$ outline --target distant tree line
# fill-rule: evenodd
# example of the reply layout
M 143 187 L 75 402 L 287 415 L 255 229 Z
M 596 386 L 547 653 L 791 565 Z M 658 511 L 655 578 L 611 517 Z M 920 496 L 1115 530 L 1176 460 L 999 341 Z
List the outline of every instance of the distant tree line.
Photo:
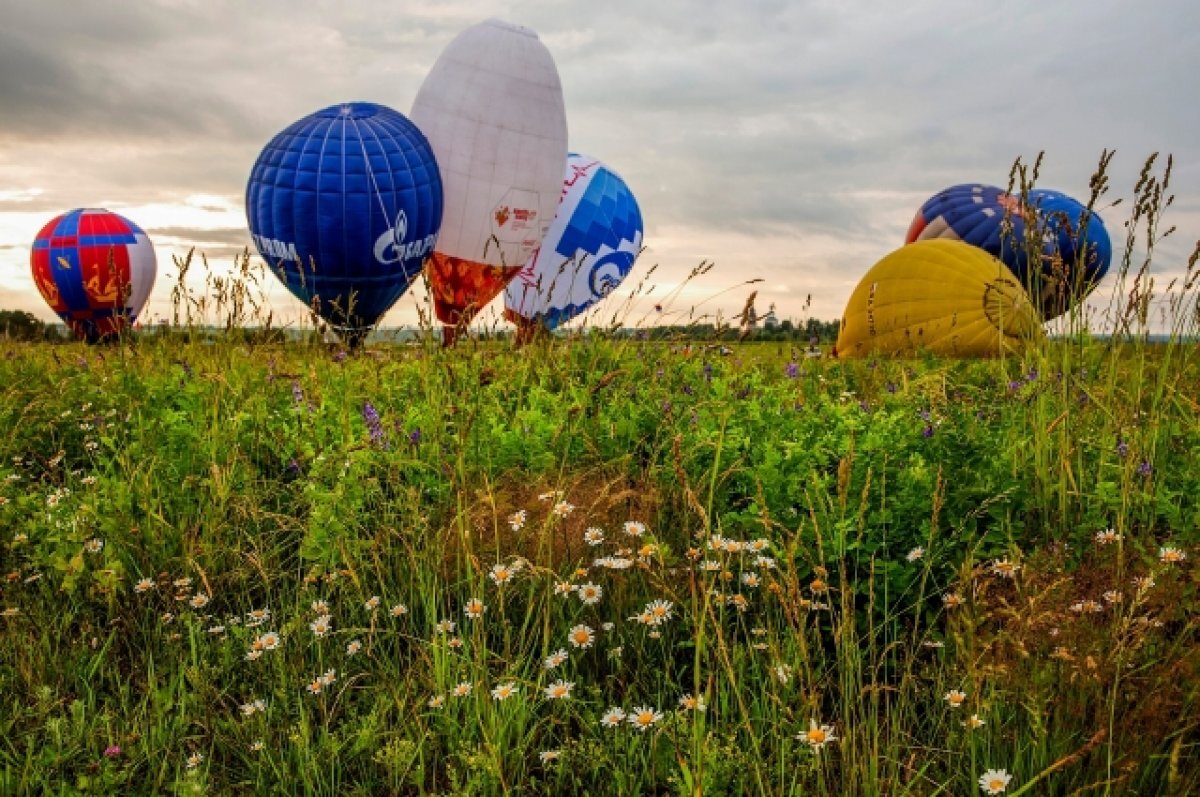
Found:
M 668 339 L 673 340 L 685 339 L 694 340 L 723 341 L 750 340 L 766 342 L 798 342 L 807 344 L 815 338 L 818 344 L 835 344 L 840 328 L 840 320 L 825 321 L 810 317 L 803 324 L 796 324 L 787 318 L 772 326 L 761 326 L 748 330 L 735 326 L 723 326 L 719 328 L 712 323 L 694 324 L 683 326 L 657 326 L 642 330 L 645 337 L 656 340 Z
M 0 310 L 0 337 L 10 340 L 36 341 L 41 340 L 56 340 L 60 338 L 59 330 L 57 325 L 45 323 L 29 312 L 17 310 Z

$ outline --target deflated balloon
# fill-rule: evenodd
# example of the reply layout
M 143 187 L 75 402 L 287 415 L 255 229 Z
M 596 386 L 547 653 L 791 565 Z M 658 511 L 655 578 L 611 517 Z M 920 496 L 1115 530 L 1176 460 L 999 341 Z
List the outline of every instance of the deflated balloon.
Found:
M 528 261 L 545 236 L 557 209 L 566 156 L 567 125 L 560 80 L 551 54 L 531 29 L 492 19 L 467 28 L 446 46 L 420 88 L 411 115 L 430 141 L 440 166 L 445 192 L 445 220 L 428 270 L 437 317 L 446 325 L 447 343 L 453 340 L 454 330 L 468 323 Z
M 611 293 L 629 274 L 640 251 L 643 232 L 643 223 L 638 203 L 625 182 L 607 166 L 594 158 L 572 153 L 568 157 L 559 206 L 550 229 L 539 248 L 505 289 L 506 316 L 517 325 L 539 325 L 550 331 L 579 315 Z
M 1044 318 L 1049 319 L 1061 314 L 1088 294 L 1107 270 L 1111 256 L 1111 245 L 1099 215 L 1088 212 L 1084 205 L 1059 192 L 1040 189 L 1029 190 L 1027 208 L 1019 197 L 996 187 L 979 184 L 961 184 L 944 189 L 924 203 L 915 216 L 906 235 L 906 243 L 935 239 L 960 240 L 984 250 L 1002 261 L 1035 298 Z M 1038 266 L 1030 268 L 1031 254 Z
M 156 259 L 153 247 L 147 236 L 136 224 L 120 215 L 103 209 L 77 209 L 53 218 L 38 234 L 31 252 L 32 275 L 39 291 L 50 306 L 76 335 L 91 342 L 114 335 L 136 322 L 153 287 L 156 275 Z
M 917 242 L 891 253 L 870 269 L 853 291 L 843 315 L 837 346 L 839 356 L 858 357 L 870 354 L 909 355 L 921 350 L 947 356 L 974 357 L 993 356 L 1020 348 L 1025 342 L 1042 336 L 1041 321 L 1028 296 L 1005 265 L 981 249 L 957 241 L 933 240 Z
M 435 246 L 442 217 L 442 183 L 432 149 L 415 125 L 398 112 L 381 105 L 357 102 L 331 106 L 293 123 L 274 138 L 258 156 L 247 187 L 246 202 L 249 227 L 258 250 L 289 290 L 355 345 L 410 286 Z

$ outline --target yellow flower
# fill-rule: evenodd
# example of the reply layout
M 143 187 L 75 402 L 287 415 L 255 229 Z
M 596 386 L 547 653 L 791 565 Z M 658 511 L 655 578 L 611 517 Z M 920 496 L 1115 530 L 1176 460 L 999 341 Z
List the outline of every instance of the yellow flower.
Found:
M 809 745 L 814 752 L 818 752 L 827 744 L 838 740 L 832 726 L 819 724 L 816 719 L 810 719 L 809 728 L 805 731 L 797 735 L 797 738 Z
M 1000 769 L 989 769 L 982 774 L 978 782 L 985 793 L 991 795 L 1000 794 L 1006 791 L 1013 777 L 1006 770 Z
M 583 624 L 579 624 L 570 629 L 568 636 L 570 644 L 575 647 L 585 649 L 591 647 L 594 641 L 595 635 L 593 629 L 588 626 Z
M 644 732 L 663 719 L 662 713 L 653 708 L 643 706 L 634 708 L 627 718 L 629 723 L 639 730 Z

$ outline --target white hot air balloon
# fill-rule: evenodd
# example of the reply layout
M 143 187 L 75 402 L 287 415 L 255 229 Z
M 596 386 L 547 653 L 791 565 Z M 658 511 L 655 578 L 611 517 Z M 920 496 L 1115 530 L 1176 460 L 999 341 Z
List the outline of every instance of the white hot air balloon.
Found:
M 456 330 L 468 324 L 477 312 L 497 295 L 537 249 L 555 216 L 567 154 L 567 127 L 560 80 L 551 54 L 531 29 L 494 19 L 467 28 L 446 46 L 418 91 L 410 116 L 428 139 L 439 165 L 443 184 L 444 208 L 441 231 L 428 267 L 436 314 L 445 326 L 445 342 L 452 343 Z

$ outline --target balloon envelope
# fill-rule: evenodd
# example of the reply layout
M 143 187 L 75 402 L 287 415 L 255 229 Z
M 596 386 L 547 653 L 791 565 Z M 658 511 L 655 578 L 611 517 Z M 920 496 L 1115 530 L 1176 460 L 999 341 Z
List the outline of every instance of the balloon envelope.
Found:
M 295 122 L 268 143 L 254 165 L 247 188 L 246 203 L 249 226 L 258 251 L 293 294 L 355 343 L 384 315 L 418 275 L 436 241 L 442 217 L 442 183 L 431 147 L 417 127 L 400 113 L 378 104 L 359 102 L 331 106 Z
M 643 224 L 638 203 L 625 182 L 612 170 L 595 158 L 571 153 L 568 158 L 559 207 L 552 224 L 540 247 L 505 289 L 506 316 L 518 323 L 539 324 L 551 330 L 577 316 L 609 294 L 628 275 L 641 248 Z
M 446 325 L 465 324 L 500 291 L 540 245 L 556 212 L 566 155 L 567 126 L 559 76 L 550 53 L 532 30 L 495 19 L 464 29 L 442 52 L 418 91 L 411 116 L 427 136 L 437 157 L 445 190 L 445 215 L 442 232 L 431 260 L 429 275 L 437 317 Z
M 1027 294 L 1004 264 L 981 249 L 957 241 L 931 240 L 910 244 L 886 256 L 868 271 L 851 295 L 843 316 L 837 347 L 840 356 L 854 357 L 872 354 L 909 355 L 920 349 L 947 356 L 991 356 L 1019 348 L 1025 341 L 1042 336 L 1041 321 Z
M 980 248 L 1004 262 L 1037 301 L 1037 305 L 1047 320 L 1061 314 L 1091 290 L 1107 270 L 1111 254 L 1111 245 L 1099 215 L 1088 212 L 1085 206 L 1059 192 L 1035 188 L 1028 193 L 1029 209 L 1016 196 L 996 187 L 979 184 L 962 184 L 947 188 L 927 200 L 917 212 L 906 235 L 906 243 L 935 239 L 959 240 Z M 1030 247 L 1027 241 L 1027 225 L 1031 221 L 1037 225 L 1033 235 L 1041 237 L 1040 244 L 1035 241 L 1032 247 L 1040 266 L 1030 269 Z M 1082 246 L 1079 234 L 1086 217 L 1086 247 Z M 1086 249 L 1086 258 L 1081 262 L 1078 256 Z
M 45 300 L 75 334 L 91 342 L 116 334 L 136 321 L 152 289 L 156 275 L 156 259 L 153 247 L 145 233 L 133 222 L 118 214 L 102 209 L 76 209 L 54 218 L 38 234 L 31 251 L 31 265 L 34 281 Z

